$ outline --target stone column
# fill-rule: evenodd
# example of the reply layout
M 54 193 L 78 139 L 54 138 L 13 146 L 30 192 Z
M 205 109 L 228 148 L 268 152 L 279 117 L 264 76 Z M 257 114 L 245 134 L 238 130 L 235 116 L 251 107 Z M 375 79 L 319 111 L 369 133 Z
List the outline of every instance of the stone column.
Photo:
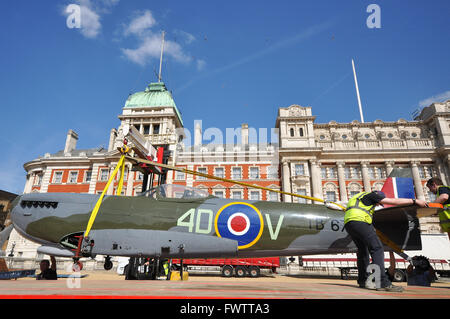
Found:
M 132 165 L 125 165 L 125 167 L 128 173 L 127 178 L 127 183 L 125 195 L 128 196 L 132 196 L 134 183 L 133 174 L 136 172 L 131 171 Z
M 337 161 L 338 178 L 340 194 L 340 201 L 348 201 L 347 190 L 345 182 L 345 176 L 344 167 L 345 163 L 341 161 L 339 161 L 338 163 Z
M 113 181 L 111 181 L 111 183 L 107 191 L 107 195 L 113 195 L 114 193 L 115 180 L 117 176 L 117 174 Z M 111 164 L 109 170 L 108 179 L 108 181 L 111 176 L 114 170 L 117 163 L 113 164 Z
M 416 196 L 418 199 L 425 200 L 425 198 L 420 176 L 418 166 L 419 162 L 415 161 L 411 161 L 411 169 L 412 169 L 414 185 L 416 193 Z
M 91 179 L 89 186 L 89 194 L 95 194 L 96 192 L 96 186 L 98 179 L 98 175 L 100 174 L 99 169 L 99 167 L 102 165 L 99 163 L 95 163 L 92 168 Z
M 291 176 L 289 166 L 289 162 L 286 160 L 282 160 L 282 177 L 283 175 L 282 183 L 283 191 L 286 192 L 292 192 L 291 189 Z M 289 195 L 283 194 L 283 201 L 286 202 L 292 202 L 292 197 Z
M 367 192 L 371 192 L 370 178 L 368 170 L 368 166 L 369 162 L 363 161 L 365 162 L 361 162 L 362 176 L 363 179 L 364 189 Z
M 310 160 L 311 174 L 312 193 L 313 197 L 319 198 L 323 198 L 322 190 L 320 169 L 319 168 L 318 161 L 314 159 L 315 160 Z M 320 202 L 316 202 L 314 203 L 318 203 Z
M 446 171 L 442 160 L 438 157 L 437 157 L 434 162 L 435 166 L 437 170 L 438 177 L 441 179 L 444 184 L 444 185 L 448 185 L 448 182 L 446 176 Z M 433 177 L 435 177 L 434 175 Z
M 392 161 L 387 161 L 386 163 L 385 161 L 386 173 L 386 178 L 389 177 L 389 176 L 392 171 L 394 167 L 394 162 Z

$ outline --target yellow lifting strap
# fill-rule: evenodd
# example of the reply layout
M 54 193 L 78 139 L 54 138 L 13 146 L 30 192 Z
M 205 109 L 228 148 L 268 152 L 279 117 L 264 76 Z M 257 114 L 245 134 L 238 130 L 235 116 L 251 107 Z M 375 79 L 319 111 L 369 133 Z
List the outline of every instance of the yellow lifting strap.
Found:
M 123 184 L 125 165 L 125 155 L 128 150 L 128 147 L 124 152 L 109 179 L 105 187 L 104 188 L 102 193 L 97 201 L 89 219 L 86 230 L 84 234 L 84 238 L 88 236 L 96 217 L 103 200 L 103 198 L 119 170 L 121 171 L 117 191 L 117 195 L 120 195 L 122 190 Z
M 212 175 L 202 173 L 187 169 L 159 163 L 147 160 L 139 159 L 129 156 L 124 156 L 129 160 L 141 163 L 147 164 L 181 172 L 193 175 L 221 181 L 225 182 L 229 182 L 234 184 L 241 185 L 247 187 L 265 190 L 278 193 L 306 199 L 320 202 L 325 203 L 329 203 L 333 204 L 337 206 L 341 209 L 345 211 L 345 207 L 337 203 L 329 201 L 326 201 L 322 199 L 293 193 L 286 192 L 269 188 L 262 186 L 247 183 L 233 180 L 214 176 Z

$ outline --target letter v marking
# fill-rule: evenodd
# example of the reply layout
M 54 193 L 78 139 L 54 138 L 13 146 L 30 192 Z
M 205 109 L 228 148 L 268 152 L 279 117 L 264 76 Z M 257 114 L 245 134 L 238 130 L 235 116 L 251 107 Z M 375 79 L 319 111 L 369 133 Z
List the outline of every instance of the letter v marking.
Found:
M 281 226 L 284 219 L 284 215 L 280 215 L 275 231 L 274 233 L 271 221 L 270 216 L 269 214 L 265 214 L 268 227 L 271 239 L 275 241 L 278 237 Z

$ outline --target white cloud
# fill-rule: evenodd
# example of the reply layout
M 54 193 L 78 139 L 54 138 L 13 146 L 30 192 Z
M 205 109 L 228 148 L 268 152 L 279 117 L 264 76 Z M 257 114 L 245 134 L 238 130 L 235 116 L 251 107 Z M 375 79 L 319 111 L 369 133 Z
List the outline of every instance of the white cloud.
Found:
M 420 101 L 419 104 L 420 107 L 426 107 L 436 102 L 442 102 L 450 99 L 450 90 L 445 92 L 444 92 L 430 97 Z
M 151 11 L 147 10 L 146 11 L 137 13 L 128 24 L 124 26 L 123 34 L 126 36 L 134 35 L 139 42 L 137 48 L 122 48 L 121 50 L 125 57 L 131 61 L 140 65 L 145 65 L 154 59 L 159 59 L 161 53 L 162 35 L 153 31 L 151 28 L 158 24 Z M 166 38 L 164 42 L 164 55 L 163 59 L 167 57 L 172 57 L 176 62 L 189 64 L 193 59 L 190 55 L 186 53 L 183 47 L 177 42 Z M 184 31 L 175 31 L 174 33 L 179 35 L 183 38 L 185 43 L 190 43 L 196 40 L 194 36 Z M 205 62 L 204 61 L 199 64 L 197 62 L 197 68 L 203 67 Z
M 101 19 L 101 14 L 105 14 L 110 12 L 110 8 L 118 4 L 120 0 L 77 0 L 77 2 L 80 7 L 80 20 L 81 24 L 80 33 L 87 38 L 96 38 L 100 33 L 102 28 Z M 67 17 L 69 13 L 64 10 L 62 14 Z
M 130 23 L 125 29 L 124 34 L 127 35 L 131 34 L 140 35 L 146 30 L 150 29 L 152 27 L 156 24 L 156 21 L 153 16 L 151 12 L 152 11 L 146 10 L 144 13 L 134 18 Z
M 84 5 L 80 5 L 81 21 L 81 28 L 80 30 L 83 35 L 88 38 L 96 38 L 100 32 L 101 29 L 100 16 L 94 11 L 89 7 Z
M 197 39 L 193 35 L 187 32 L 180 30 L 176 30 L 175 29 L 174 34 L 179 36 L 183 39 L 186 44 L 189 44 L 195 41 Z
M 195 62 L 197 62 L 197 70 L 201 71 L 202 70 L 204 69 L 206 65 L 206 61 L 202 60 L 203 59 L 199 59 Z
M 138 48 L 134 49 L 122 49 L 122 51 L 127 58 L 132 61 L 138 64 L 142 65 L 146 65 L 150 59 L 159 59 L 161 50 L 161 41 L 162 43 L 161 35 L 154 35 L 147 36 L 143 38 Z M 172 41 L 165 41 L 164 46 L 164 54 L 173 57 L 176 61 L 184 63 L 188 63 L 193 59 L 185 54 L 183 50 L 179 44 Z

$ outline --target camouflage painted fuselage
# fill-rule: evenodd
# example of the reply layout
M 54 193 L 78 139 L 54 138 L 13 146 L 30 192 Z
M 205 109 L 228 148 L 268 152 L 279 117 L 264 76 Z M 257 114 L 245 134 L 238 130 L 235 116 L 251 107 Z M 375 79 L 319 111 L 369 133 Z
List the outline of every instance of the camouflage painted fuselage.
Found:
M 220 256 L 224 257 L 283 256 L 347 252 L 354 252 L 356 248 L 344 228 L 344 212 L 328 208 L 324 205 L 305 204 L 223 199 L 211 196 L 206 198 L 193 199 L 152 197 L 107 196 L 103 201 L 88 238 L 94 242 L 89 251 L 84 253 L 92 256 L 97 254 L 115 256 L 154 256 L 184 258 Z M 71 257 L 76 246 L 75 234 L 82 236 L 99 195 L 55 193 L 46 194 L 26 194 L 17 199 L 12 214 L 12 220 L 17 231 L 25 237 L 43 245 L 43 252 L 62 256 Z M 392 226 L 407 225 L 411 218 L 403 217 Z M 396 242 L 403 245 L 404 234 Z M 391 218 L 386 223 L 394 223 Z M 390 214 L 401 216 L 409 214 Z

